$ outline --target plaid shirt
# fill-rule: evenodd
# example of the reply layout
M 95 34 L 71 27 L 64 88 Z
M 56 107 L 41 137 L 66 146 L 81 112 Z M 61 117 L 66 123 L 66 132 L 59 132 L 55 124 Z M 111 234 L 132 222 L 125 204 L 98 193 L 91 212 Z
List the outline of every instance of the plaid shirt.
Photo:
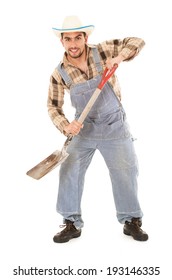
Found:
M 106 62 L 107 58 L 112 58 L 117 56 L 120 54 L 124 57 L 126 61 L 132 59 L 137 55 L 144 45 L 145 43 L 142 39 L 133 37 L 129 37 L 122 40 L 119 39 L 106 41 L 102 43 L 95 45 L 86 45 L 87 53 L 87 58 L 88 72 L 87 74 L 83 72 L 75 66 L 68 62 L 65 52 L 62 63 L 66 72 L 67 72 L 74 84 L 82 83 L 98 75 L 93 56 L 92 48 L 97 48 L 99 52 L 100 56 L 100 62 L 104 70 L 106 66 Z M 69 89 L 64 82 L 64 81 L 58 72 L 57 67 L 52 74 L 50 78 L 50 82 L 48 95 L 48 99 L 47 103 L 49 115 L 55 126 L 64 134 L 64 127 L 69 124 L 69 122 L 66 117 L 63 111 L 64 97 L 65 91 L 69 91 Z M 116 75 L 113 75 L 109 81 L 114 89 L 115 92 L 119 99 L 121 99 L 121 93 L 118 81 Z M 136 51 L 135 55 L 131 57 L 130 54 L 134 51 Z

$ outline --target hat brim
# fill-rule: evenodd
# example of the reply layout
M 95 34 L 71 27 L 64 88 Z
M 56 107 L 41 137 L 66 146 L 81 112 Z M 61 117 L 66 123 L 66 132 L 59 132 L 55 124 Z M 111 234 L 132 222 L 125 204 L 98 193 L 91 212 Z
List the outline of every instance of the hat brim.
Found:
M 62 32 L 63 33 L 78 32 L 85 32 L 88 36 L 92 33 L 94 29 L 94 25 L 89 25 L 87 26 L 83 26 L 76 28 L 64 29 L 52 28 L 56 36 L 61 37 Z

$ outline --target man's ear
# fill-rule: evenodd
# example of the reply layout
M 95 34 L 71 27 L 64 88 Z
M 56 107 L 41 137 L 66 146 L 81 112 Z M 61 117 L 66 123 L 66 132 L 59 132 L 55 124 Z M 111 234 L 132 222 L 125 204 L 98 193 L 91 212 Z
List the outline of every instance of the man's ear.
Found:
M 64 46 L 63 39 L 61 38 L 60 40 L 63 46 Z
M 88 35 L 86 35 L 85 38 L 85 43 L 89 42 L 88 41 Z

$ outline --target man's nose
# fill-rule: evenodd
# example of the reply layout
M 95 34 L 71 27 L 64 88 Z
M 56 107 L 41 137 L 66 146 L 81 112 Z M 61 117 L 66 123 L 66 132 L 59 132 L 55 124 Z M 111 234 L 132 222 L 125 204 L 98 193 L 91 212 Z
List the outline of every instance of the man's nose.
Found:
M 72 47 L 76 47 L 77 44 L 75 39 L 72 39 L 71 41 L 71 45 Z

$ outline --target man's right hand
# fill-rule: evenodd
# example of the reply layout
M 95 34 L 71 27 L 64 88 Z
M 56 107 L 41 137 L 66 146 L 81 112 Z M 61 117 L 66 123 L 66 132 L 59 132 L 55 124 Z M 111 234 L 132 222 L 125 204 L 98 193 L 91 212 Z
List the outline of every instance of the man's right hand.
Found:
M 70 134 L 74 135 L 73 136 L 78 134 L 80 131 L 82 127 L 83 129 L 83 124 L 82 124 L 76 120 L 73 120 L 70 124 L 64 127 L 64 130 L 67 135 Z

